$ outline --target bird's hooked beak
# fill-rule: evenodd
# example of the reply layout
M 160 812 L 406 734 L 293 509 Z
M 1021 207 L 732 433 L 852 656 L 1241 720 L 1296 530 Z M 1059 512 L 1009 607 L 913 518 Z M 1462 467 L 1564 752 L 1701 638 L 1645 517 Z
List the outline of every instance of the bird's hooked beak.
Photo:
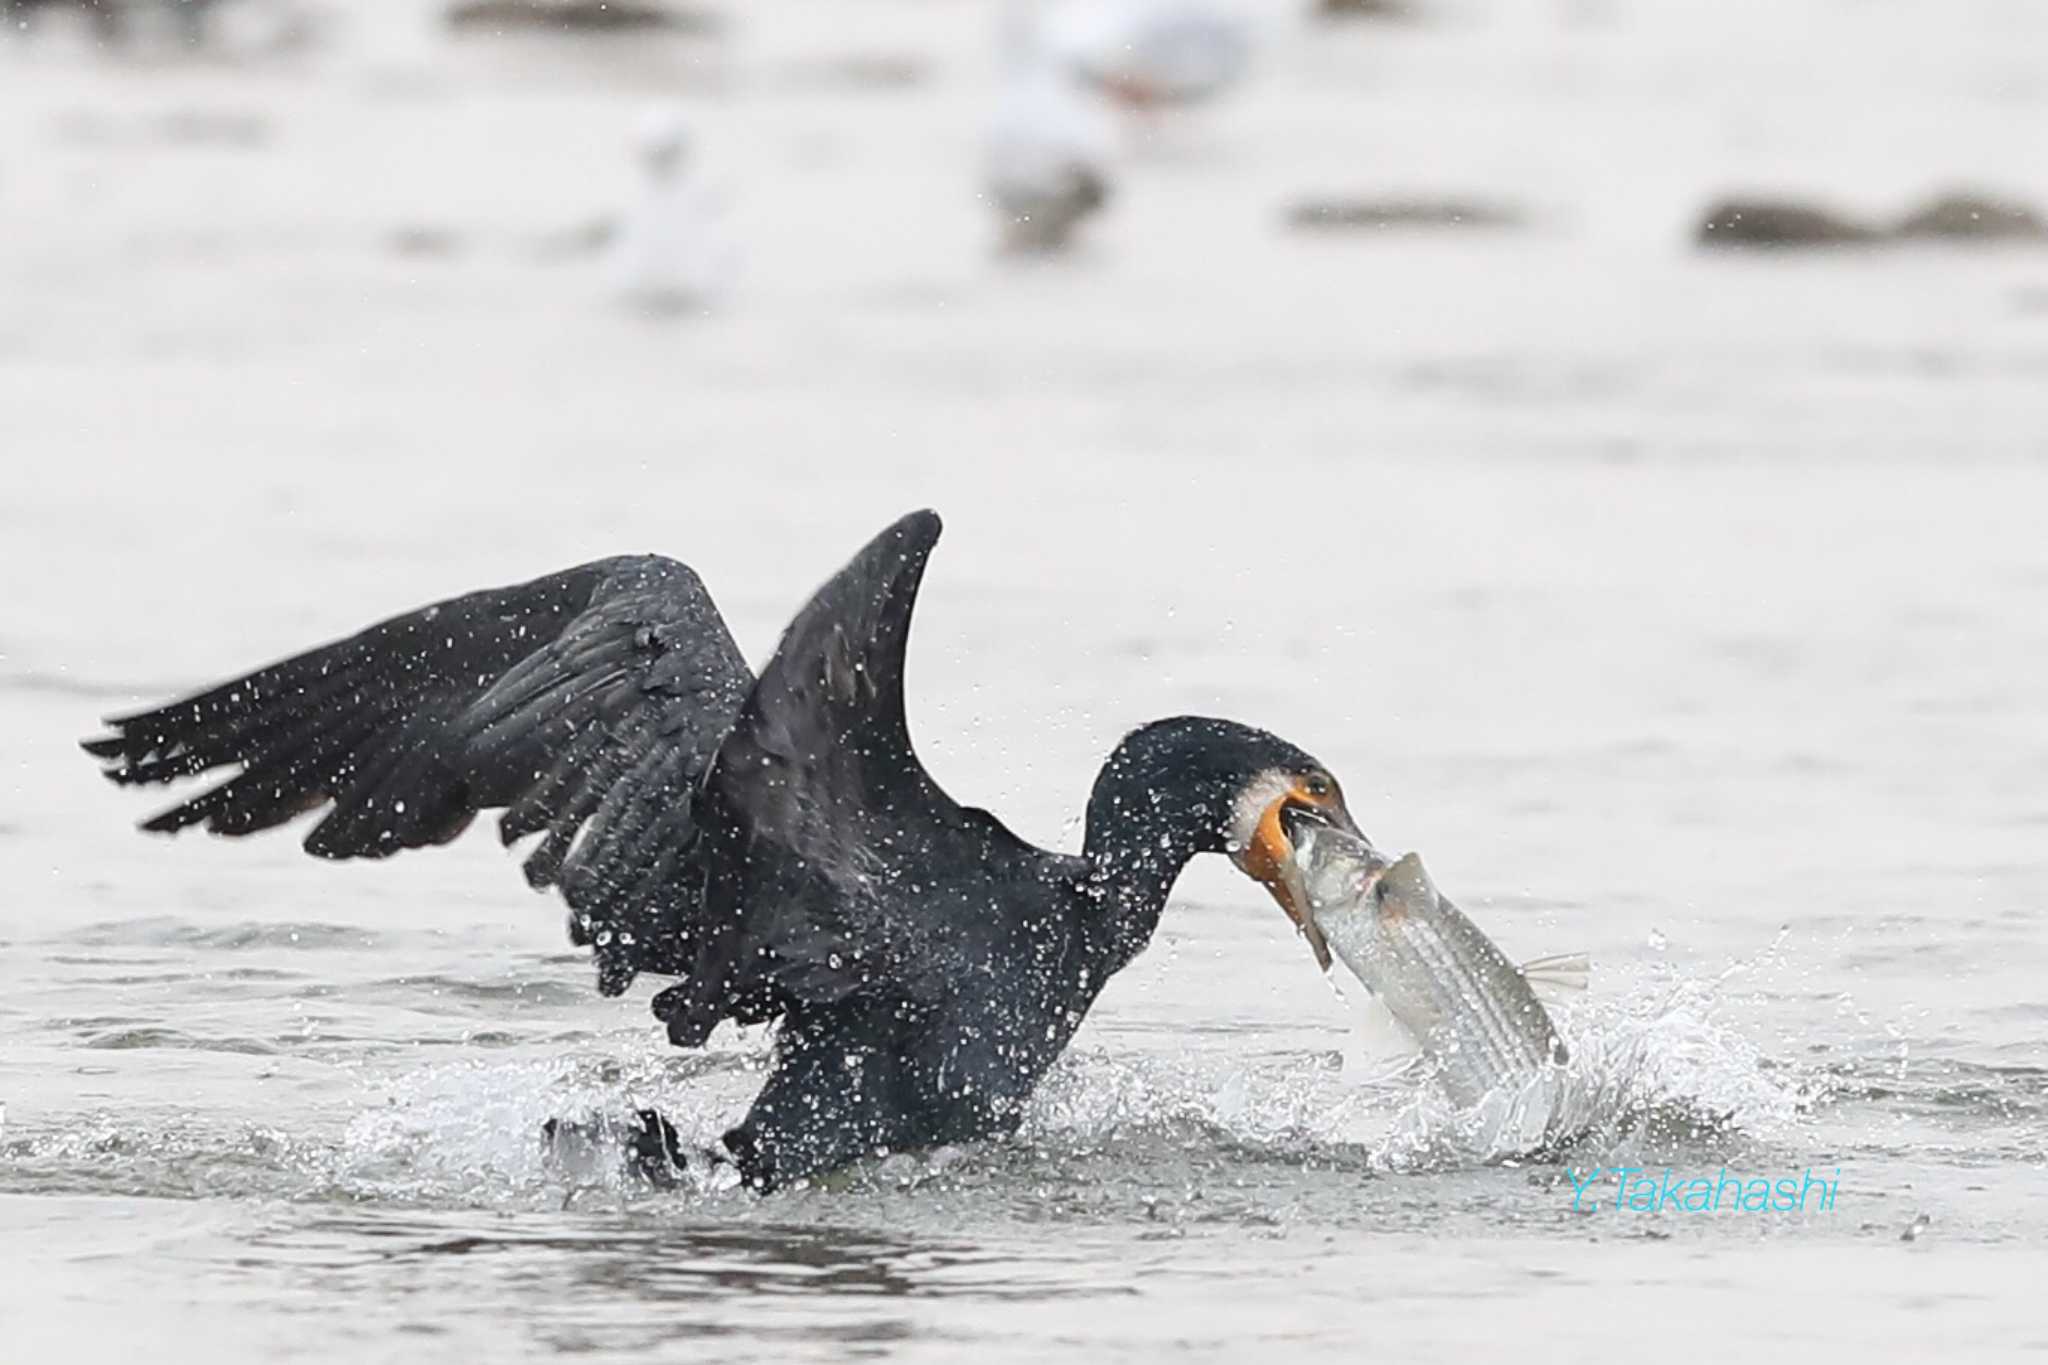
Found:
M 1297 858 L 1296 844 L 1301 832 L 1313 824 L 1335 828 L 1363 838 L 1333 782 L 1295 781 L 1261 807 L 1248 837 L 1232 857 L 1242 872 L 1263 884 L 1308 941 L 1320 968 L 1328 969 L 1332 958 L 1324 936 L 1314 922 L 1306 883 Z

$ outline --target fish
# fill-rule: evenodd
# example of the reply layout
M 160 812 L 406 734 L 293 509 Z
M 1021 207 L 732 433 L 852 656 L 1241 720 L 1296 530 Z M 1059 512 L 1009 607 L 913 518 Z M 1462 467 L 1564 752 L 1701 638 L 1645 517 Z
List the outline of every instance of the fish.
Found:
M 1588 960 L 1579 953 L 1541 959 L 1518 968 L 1464 913 L 1438 891 L 1417 854 L 1411 852 L 1390 863 L 1366 839 L 1346 830 L 1318 823 L 1300 832 L 1295 841 L 1295 864 L 1315 928 L 1332 953 L 1373 994 L 1434 1067 L 1439 1083 L 1453 1104 L 1466 1110 L 1562 1071 L 1570 1055 L 1536 988 L 1585 989 Z

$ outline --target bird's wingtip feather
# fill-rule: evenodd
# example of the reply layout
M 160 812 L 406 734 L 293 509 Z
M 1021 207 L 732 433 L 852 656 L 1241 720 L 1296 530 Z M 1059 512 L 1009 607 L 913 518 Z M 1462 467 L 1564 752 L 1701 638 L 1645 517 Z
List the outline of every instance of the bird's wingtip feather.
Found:
M 87 753 L 95 757 L 105 759 L 118 758 L 121 754 L 124 740 L 119 734 L 109 734 L 78 740 L 79 746 Z
M 943 521 L 936 510 L 928 507 L 913 511 L 900 518 L 896 525 L 897 531 L 927 544 L 937 539 L 943 529 Z

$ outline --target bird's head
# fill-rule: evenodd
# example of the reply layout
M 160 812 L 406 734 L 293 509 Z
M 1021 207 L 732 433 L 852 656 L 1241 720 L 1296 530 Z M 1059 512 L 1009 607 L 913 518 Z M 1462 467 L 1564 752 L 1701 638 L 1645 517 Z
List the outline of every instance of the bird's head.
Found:
M 1320 967 L 1330 966 L 1330 951 L 1312 915 L 1309 897 L 1297 856 L 1297 844 L 1304 830 L 1312 826 L 1332 827 L 1354 834 L 1359 832 L 1336 781 L 1326 768 L 1301 754 L 1297 760 L 1257 769 L 1238 790 L 1225 836 L 1225 849 L 1240 870 L 1264 886 L 1308 942 Z
M 1187 838 L 1186 853 L 1226 852 L 1239 869 L 1265 887 L 1311 945 L 1320 966 L 1329 966 L 1329 950 L 1313 919 L 1294 845 L 1302 830 L 1314 823 L 1358 833 L 1338 784 L 1327 768 L 1301 749 L 1265 731 L 1234 722 L 1198 717 L 1180 717 L 1153 723 L 1129 735 L 1112 756 L 1090 802 L 1090 845 L 1113 824 L 1138 827 L 1157 826 L 1160 838 Z
M 634 131 L 634 148 L 643 166 L 655 177 L 667 177 L 680 169 L 688 158 L 691 146 L 690 126 L 686 117 L 676 106 L 658 103 L 643 110 Z

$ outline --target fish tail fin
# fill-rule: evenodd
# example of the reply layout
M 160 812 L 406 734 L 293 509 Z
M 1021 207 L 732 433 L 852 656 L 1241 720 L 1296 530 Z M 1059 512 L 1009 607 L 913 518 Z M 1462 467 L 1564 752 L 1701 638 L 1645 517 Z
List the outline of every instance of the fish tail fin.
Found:
M 1570 994 L 1582 993 L 1588 990 L 1592 965 L 1586 953 L 1569 953 L 1536 958 L 1521 965 L 1520 970 L 1528 984 L 1539 993 Z

